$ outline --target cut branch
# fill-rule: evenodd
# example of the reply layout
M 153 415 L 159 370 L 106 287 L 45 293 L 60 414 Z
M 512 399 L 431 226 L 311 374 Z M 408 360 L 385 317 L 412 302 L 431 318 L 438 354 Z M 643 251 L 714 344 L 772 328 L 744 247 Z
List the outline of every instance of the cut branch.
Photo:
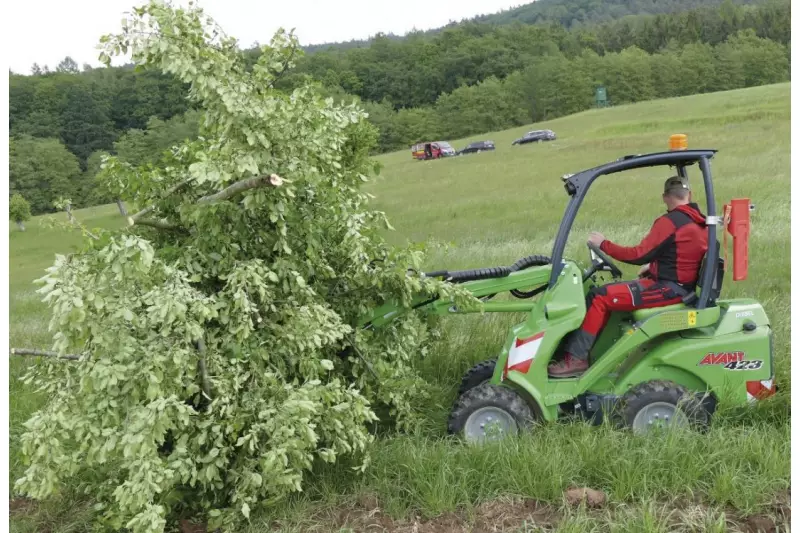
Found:
M 69 354 L 62 355 L 56 352 L 43 350 L 22 348 L 11 348 L 10 351 L 11 355 L 28 356 L 42 356 L 60 359 L 75 360 L 80 360 L 81 355 Z
M 274 187 L 278 187 L 282 185 L 285 180 L 276 174 L 271 174 L 242 180 L 231 185 L 219 192 L 214 194 L 205 196 L 200 198 L 197 203 L 202 204 L 213 203 L 225 200 L 250 189 L 269 186 Z
M 127 218 L 130 225 L 134 225 L 140 218 L 151 212 L 155 209 L 155 204 L 145 208 L 133 215 Z M 187 179 L 171 187 L 165 192 L 161 199 L 164 199 L 170 196 L 191 182 L 191 179 Z
M 133 222 L 131 216 L 128 220 L 131 225 L 136 224 L 140 225 L 153 227 L 158 229 L 167 230 L 173 230 L 182 229 L 181 227 L 167 222 L 163 220 L 149 219 L 144 219 Z

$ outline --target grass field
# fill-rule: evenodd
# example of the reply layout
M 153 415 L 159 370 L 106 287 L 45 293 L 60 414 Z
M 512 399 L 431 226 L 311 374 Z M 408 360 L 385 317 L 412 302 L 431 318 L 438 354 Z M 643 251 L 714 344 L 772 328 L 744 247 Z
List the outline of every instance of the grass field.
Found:
M 712 163 L 717 204 L 736 197 L 750 197 L 756 206 L 750 243 L 749 280 L 724 285 L 723 297 L 755 297 L 765 306 L 775 328 L 777 379 L 782 391 L 772 400 L 751 411 L 721 413 L 707 435 L 677 433 L 665 439 L 635 437 L 622 432 L 573 423 L 541 428 L 523 438 L 483 448 L 467 447 L 444 437 L 444 423 L 462 373 L 475 362 L 493 357 L 510 325 L 523 320 L 521 315 L 450 317 L 445 337 L 420 365 L 435 394 L 424 410 L 425 422 L 416 434 L 380 438 L 372 447 L 373 465 L 361 476 L 340 465 L 316 470 L 304 493 L 277 508 L 253 516 L 249 530 L 322 531 L 591 531 L 648 532 L 675 531 L 757 531 L 759 527 L 788 532 L 790 476 L 789 354 L 790 274 L 790 85 L 781 85 L 658 101 L 582 113 L 534 126 L 551 128 L 559 135 L 556 142 L 512 147 L 510 142 L 532 126 L 451 142 L 458 148 L 472 140 L 494 139 L 497 151 L 429 162 L 413 161 L 408 150 L 378 157 L 385 167 L 380 178 L 368 186 L 377 208 L 386 211 L 397 231 L 389 235 L 394 242 L 433 240 L 453 245 L 430 254 L 427 267 L 460 268 L 509 265 L 519 257 L 536 253 L 549 255 L 567 198 L 559 177 L 630 154 L 665 150 L 671 133 L 687 133 L 690 147 L 719 149 Z M 663 209 L 659 196 L 665 176 L 663 168 L 608 177 L 595 183 L 573 227 L 568 256 L 585 261 L 585 237 L 593 229 L 622 244 L 637 241 Z M 10 346 L 48 347 L 47 314 L 30 281 L 41 276 L 56 252 L 70 252 L 79 237 L 47 228 L 36 218 L 25 233 L 10 231 Z M 88 531 L 87 503 L 73 489 L 55 501 L 33 506 L 20 503 L 10 522 L 14 531 Z M 30 360 L 11 362 L 10 402 L 11 483 L 21 472 L 16 442 L 24 421 L 43 400 L 16 380 Z M 574 485 L 605 491 L 609 501 L 599 509 L 566 506 L 562 492 Z M 115 205 L 77 212 L 78 219 L 91 226 L 122 225 Z M 703 205 L 701 190 L 694 197 Z M 636 267 L 623 268 L 631 276 Z

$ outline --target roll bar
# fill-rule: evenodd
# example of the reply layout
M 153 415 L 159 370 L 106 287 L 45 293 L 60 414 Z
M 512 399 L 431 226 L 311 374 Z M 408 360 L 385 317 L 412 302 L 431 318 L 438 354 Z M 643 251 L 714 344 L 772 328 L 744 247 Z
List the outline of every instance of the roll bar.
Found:
M 698 164 L 703 177 L 706 196 L 706 220 L 708 232 L 708 248 L 706 256 L 706 265 L 716 265 L 719 257 L 719 249 L 716 233 L 716 226 L 720 221 L 716 214 L 716 210 L 710 166 L 710 161 L 718 150 L 706 149 L 702 150 L 679 150 L 623 157 L 615 161 L 562 178 L 567 193 L 571 196 L 557 234 L 551 256 L 553 266 L 548 286 L 552 289 L 563 269 L 563 254 L 573 222 L 591 184 L 599 177 L 625 171 L 657 166 L 667 166 L 676 167 L 680 177 L 688 178 L 686 167 Z M 695 308 L 704 309 L 708 304 L 715 268 L 706 268 L 700 281 L 701 292 Z

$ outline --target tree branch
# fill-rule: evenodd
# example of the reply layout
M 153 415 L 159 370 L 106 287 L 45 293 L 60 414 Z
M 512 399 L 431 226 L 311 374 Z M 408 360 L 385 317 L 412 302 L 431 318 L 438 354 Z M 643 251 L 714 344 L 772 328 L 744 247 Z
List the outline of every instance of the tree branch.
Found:
M 198 362 L 198 369 L 201 379 L 201 385 L 204 396 L 210 401 L 212 400 L 211 393 L 211 384 L 208 376 L 205 358 L 206 351 L 204 342 L 202 339 L 198 339 L 196 343 L 198 351 L 200 354 L 200 358 Z
M 59 359 L 74 360 L 80 360 L 80 355 L 69 354 L 61 355 L 56 352 L 43 350 L 22 348 L 11 348 L 10 353 L 11 355 L 28 356 L 39 356 L 50 357 Z
M 175 230 L 182 229 L 181 227 L 167 222 L 163 220 L 149 219 L 143 219 L 135 222 L 135 224 L 153 227 L 158 229 L 167 230 Z M 133 224 L 131 218 L 129 218 L 129 223 Z
M 155 205 L 152 205 L 143 209 L 137 213 L 129 217 L 128 218 L 129 225 L 134 225 L 140 218 L 149 213 L 155 209 Z M 170 196 L 191 182 L 191 178 L 183 181 L 169 188 L 164 194 L 161 198 L 162 200 Z
M 214 194 L 202 197 L 196 202 L 199 204 L 213 203 L 231 198 L 231 197 L 250 189 L 268 186 L 277 187 L 283 185 L 284 179 L 276 174 L 270 174 L 242 180 L 231 185 L 219 192 Z
M 269 85 L 270 88 L 274 88 L 276 83 L 280 80 L 284 73 L 288 70 L 288 66 L 292 59 L 294 58 L 297 48 L 293 47 L 290 54 L 283 63 L 281 71 L 277 73 L 274 77 L 272 81 Z
M 273 187 L 279 187 L 283 184 L 285 180 L 276 174 L 272 174 L 260 176 L 239 181 L 214 194 L 208 195 L 200 198 L 197 202 L 199 204 L 207 204 L 222 201 L 230 198 L 247 190 L 257 188 L 268 186 Z M 156 209 L 154 204 L 127 218 L 129 226 L 137 224 L 143 225 L 165 230 L 177 230 L 182 228 L 176 225 L 171 224 L 163 220 L 149 219 L 140 218 Z M 169 196 L 188 184 L 192 180 L 186 180 L 175 185 L 166 191 L 162 198 L 163 199 Z
M 99 237 L 86 228 L 82 226 L 82 230 L 91 238 L 94 240 L 99 240 Z

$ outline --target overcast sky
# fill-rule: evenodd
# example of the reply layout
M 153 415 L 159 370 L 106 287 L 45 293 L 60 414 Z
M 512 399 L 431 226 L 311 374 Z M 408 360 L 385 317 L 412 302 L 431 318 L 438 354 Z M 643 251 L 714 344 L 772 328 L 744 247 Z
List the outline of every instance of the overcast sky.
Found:
M 267 43 L 278 27 L 295 28 L 302 45 L 366 38 L 379 32 L 403 34 L 413 29 L 430 29 L 477 15 L 491 13 L 526 3 L 531 0 L 435 0 L 431 2 L 406 2 L 379 0 L 200 0 L 199 5 L 220 24 L 227 34 L 238 39 L 241 47 L 248 47 L 255 42 Z M 33 62 L 53 68 L 66 56 L 70 56 L 80 65 L 87 63 L 98 67 L 96 45 L 101 34 L 119 31 L 123 13 L 147 0 L 15 0 L 6 3 L 4 10 L 6 19 L 4 55 L 7 65 L 13 72 L 28 74 Z M 188 0 L 179 0 L 172 3 L 185 5 Z

